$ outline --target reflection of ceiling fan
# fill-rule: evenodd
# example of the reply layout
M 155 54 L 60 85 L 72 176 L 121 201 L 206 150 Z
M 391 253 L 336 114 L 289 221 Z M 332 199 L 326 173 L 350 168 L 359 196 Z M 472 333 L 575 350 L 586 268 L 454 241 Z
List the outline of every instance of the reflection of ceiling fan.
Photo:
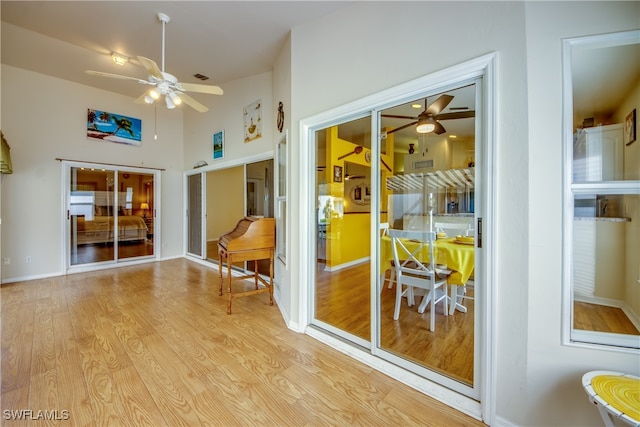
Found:
M 382 117 L 414 120 L 412 122 L 389 131 L 386 133 L 393 133 L 413 125 L 417 125 L 415 130 L 419 133 L 428 133 L 432 132 L 436 134 L 441 134 L 447 132 L 440 122 L 440 120 L 448 120 L 475 117 L 475 111 L 465 111 L 441 114 L 439 113 L 444 110 L 454 98 L 453 96 L 444 94 L 427 107 L 427 100 L 425 97 L 425 110 L 417 117 L 397 115 L 388 115 L 382 114 Z
M 353 175 L 348 173 L 348 163 L 350 162 L 345 162 L 345 180 L 362 179 L 366 178 L 366 176 L 364 175 Z
M 131 77 L 96 71 L 87 70 L 86 73 L 93 75 L 118 79 L 139 81 L 139 83 L 153 86 L 153 88 L 146 92 L 135 101 L 138 103 L 147 103 L 151 104 L 161 96 L 165 96 L 165 101 L 167 108 L 172 109 L 183 102 L 200 112 L 207 112 L 208 108 L 185 93 L 186 92 L 194 92 L 218 95 L 222 95 L 223 91 L 220 87 L 211 85 L 184 83 L 179 82 L 176 77 L 164 71 L 165 41 L 165 26 L 170 21 L 170 17 L 162 13 L 158 13 L 157 16 L 162 23 L 162 70 L 153 60 L 140 56 L 136 57 L 149 74 L 147 80 Z
M 354 154 L 359 154 L 363 151 L 363 147 L 361 146 L 356 146 L 352 152 L 342 155 L 338 157 L 338 160 L 341 160 L 345 158 Z

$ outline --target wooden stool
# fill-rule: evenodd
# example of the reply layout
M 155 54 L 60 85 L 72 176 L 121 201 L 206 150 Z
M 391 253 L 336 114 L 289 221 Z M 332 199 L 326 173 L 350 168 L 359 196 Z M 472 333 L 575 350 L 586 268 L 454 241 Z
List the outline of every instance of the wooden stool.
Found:
M 632 426 L 640 427 L 640 378 L 636 376 L 612 371 L 592 371 L 583 375 L 582 380 L 583 387 L 588 395 L 590 401 L 596 405 L 606 427 L 615 427 L 614 420 L 619 419 Z

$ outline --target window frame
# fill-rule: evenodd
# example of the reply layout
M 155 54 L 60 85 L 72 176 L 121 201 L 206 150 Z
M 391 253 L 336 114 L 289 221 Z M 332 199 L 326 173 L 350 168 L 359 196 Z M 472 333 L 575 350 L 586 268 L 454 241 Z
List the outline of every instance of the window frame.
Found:
M 562 39 L 563 89 L 563 229 L 562 254 L 563 261 L 562 272 L 562 341 L 563 345 L 602 349 L 635 354 L 640 347 L 640 336 L 602 332 L 574 330 L 574 285 L 573 268 L 574 260 L 573 241 L 574 199 L 576 195 L 598 194 L 635 195 L 640 194 L 640 181 L 635 180 L 619 181 L 611 181 L 573 182 L 573 87 L 571 53 L 573 47 L 611 47 L 637 43 L 640 38 L 640 30 Z

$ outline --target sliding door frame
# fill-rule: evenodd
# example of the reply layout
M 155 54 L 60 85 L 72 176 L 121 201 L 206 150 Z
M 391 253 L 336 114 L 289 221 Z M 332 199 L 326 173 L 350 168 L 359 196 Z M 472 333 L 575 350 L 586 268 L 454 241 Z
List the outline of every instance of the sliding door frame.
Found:
M 397 379 L 427 394 L 447 402 L 453 407 L 491 424 L 495 421 L 496 373 L 496 303 L 494 290 L 497 286 L 495 272 L 495 214 L 497 175 L 495 168 L 495 152 L 497 104 L 497 54 L 492 53 L 383 91 L 300 121 L 300 157 L 302 170 L 300 188 L 300 219 L 298 233 L 301 238 L 300 257 L 302 263 L 296 282 L 308 285 L 300 287 L 298 308 L 301 329 L 320 340 Z M 484 149 L 480 161 L 484 166 L 481 179 L 484 184 L 484 210 L 479 214 L 483 219 L 483 252 L 477 261 L 482 267 L 480 282 L 487 285 L 480 300 L 476 302 L 482 311 L 477 325 L 480 329 L 476 345 L 480 347 L 479 382 L 478 398 L 470 398 L 424 377 L 408 372 L 395 364 L 376 356 L 377 342 L 372 332 L 371 348 L 359 348 L 312 326 L 313 322 L 313 297 L 315 278 L 314 220 L 315 201 L 310 195 L 314 195 L 315 131 L 367 111 L 371 113 L 390 105 L 399 104 L 401 100 L 431 92 L 436 93 L 442 88 L 450 87 L 460 81 L 482 78 L 482 108 L 484 115 L 478 122 L 476 136 L 484 142 Z M 372 165 L 379 162 L 379 141 L 372 141 Z M 372 214 L 371 237 L 378 234 L 379 214 Z M 373 184 L 372 200 L 379 200 L 380 184 Z M 373 117 L 371 130 L 377 132 L 377 118 Z M 379 248 L 373 243 L 372 254 L 379 254 Z M 376 277 L 376 267 L 372 265 L 372 277 Z M 379 313 L 374 308 L 372 295 L 372 313 Z M 371 172 L 376 175 L 378 167 Z M 372 213 L 379 209 L 372 207 Z
M 161 229 L 157 226 L 161 220 L 161 169 L 139 168 L 130 166 L 85 162 L 71 160 L 57 159 L 61 161 L 63 211 L 61 229 L 63 233 L 62 246 L 62 271 L 69 273 L 81 272 L 112 268 L 116 265 L 128 265 L 148 262 L 160 259 L 161 235 Z M 70 240 L 70 221 L 68 214 L 70 207 L 70 195 L 71 181 L 70 172 L 72 168 L 84 168 L 101 170 L 106 169 L 114 172 L 114 192 L 117 188 L 119 173 L 128 173 L 153 175 L 153 194 L 154 216 L 153 255 L 118 259 L 117 237 L 114 241 L 115 249 L 115 259 L 110 261 L 71 265 Z

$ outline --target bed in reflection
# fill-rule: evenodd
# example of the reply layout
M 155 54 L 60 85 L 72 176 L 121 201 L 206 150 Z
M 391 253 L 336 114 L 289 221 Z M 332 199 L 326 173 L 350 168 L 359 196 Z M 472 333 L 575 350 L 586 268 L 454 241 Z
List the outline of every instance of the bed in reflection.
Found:
M 77 245 L 113 242 L 116 236 L 114 233 L 115 221 L 115 216 L 93 216 L 91 221 L 83 216 L 77 216 Z M 148 230 L 143 218 L 131 215 L 119 215 L 117 223 L 117 237 L 120 242 L 127 241 L 137 241 L 146 239 Z

